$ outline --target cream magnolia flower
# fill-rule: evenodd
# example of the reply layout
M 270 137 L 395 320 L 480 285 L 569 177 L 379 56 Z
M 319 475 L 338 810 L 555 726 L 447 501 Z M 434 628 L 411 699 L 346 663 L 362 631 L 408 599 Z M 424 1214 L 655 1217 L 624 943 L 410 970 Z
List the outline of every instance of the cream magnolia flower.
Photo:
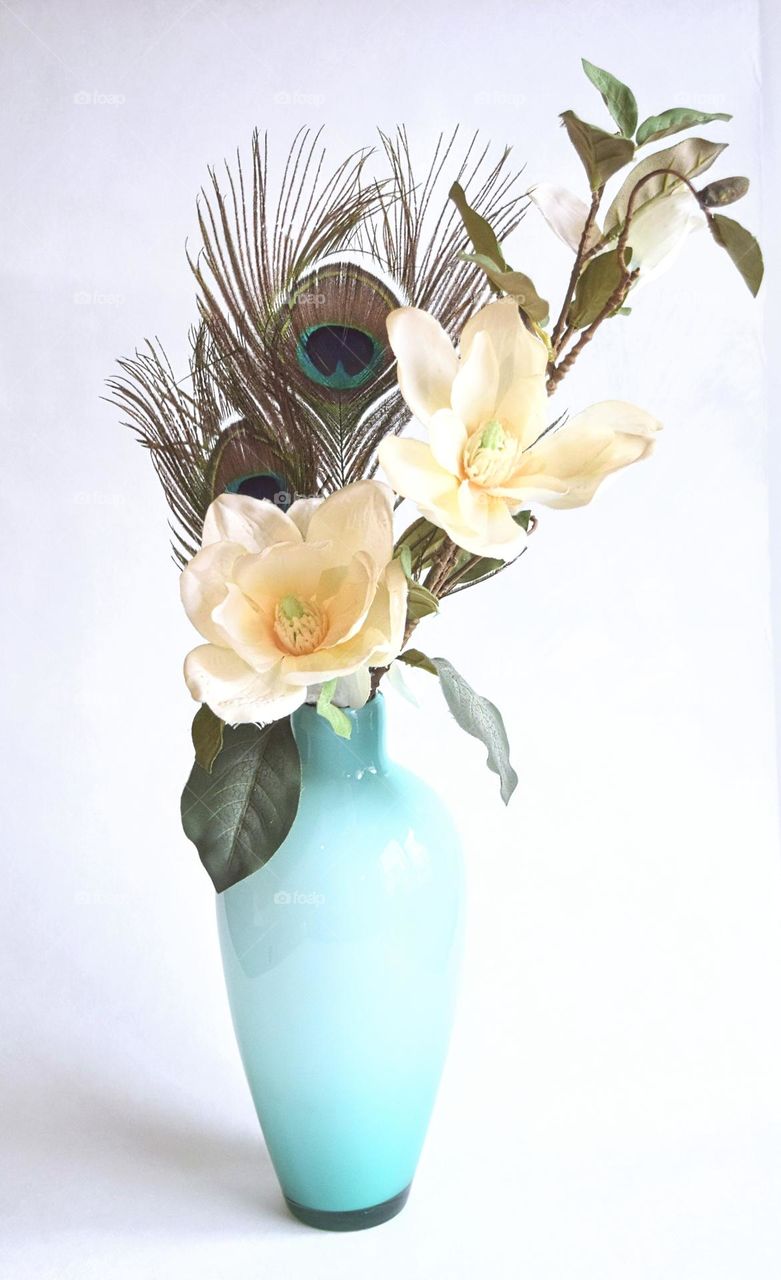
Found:
M 648 455 L 658 423 L 642 410 L 620 401 L 600 402 L 556 429 L 547 430 L 546 351 L 544 343 L 525 328 L 514 301 L 505 299 L 489 304 L 468 321 L 461 335 L 460 360 L 445 332 L 433 317 L 415 308 L 401 308 L 387 318 L 390 341 L 397 358 L 400 391 L 413 414 L 428 429 L 429 444 L 414 439 L 385 438 L 379 450 L 380 463 L 396 491 L 416 502 L 424 516 L 447 532 L 455 544 L 475 554 L 510 560 L 522 550 L 526 535 L 512 516 L 533 501 L 556 507 L 575 507 L 589 502 L 604 476 Z
M 539 210 L 552 230 L 574 253 L 578 250 L 589 211 L 588 205 L 579 197 L 565 188 L 548 183 L 540 183 L 529 190 L 528 195 Z M 600 241 L 601 233 L 598 226 L 592 225 L 585 245 L 585 249 L 591 249 Z
M 679 185 L 669 193 L 642 204 L 632 216 L 627 243 L 632 250 L 630 266 L 640 271 L 633 289 L 647 283 L 673 265 L 690 233 L 706 226 L 706 215 L 688 188 Z M 578 197 L 564 188 L 542 183 L 530 189 L 528 194 L 551 228 L 574 252 L 578 250 L 589 210 L 587 205 Z M 594 248 L 601 239 L 600 227 L 595 223 L 590 227 L 585 246 L 587 250 Z M 616 247 L 614 238 L 607 245 L 608 251 Z
M 662 197 L 657 198 L 641 206 L 632 218 L 627 243 L 632 248 L 631 267 L 640 270 L 639 283 L 647 283 L 673 265 L 689 235 L 694 231 L 703 229 L 707 223 L 706 215 L 688 188 L 682 187 Z
M 369 668 L 391 662 L 401 647 L 406 614 L 407 583 L 400 564 L 393 560 L 392 493 L 376 481 L 362 481 L 345 487 L 325 500 L 305 499 L 294 502 L 286 514 L 271 502 L 226 493 L 211 504 L 204 525 L 202 548 L 181 574 L 181 596 L 187 614 L 207 643 L 193 650 L 185 660 L 185 680 L 194 699 L 204 703 L 229 724 L 266 722 L 284 717 L 306 700 L 308 687 L 346 676 L 344 703 L 361 706 L 369 695 Z

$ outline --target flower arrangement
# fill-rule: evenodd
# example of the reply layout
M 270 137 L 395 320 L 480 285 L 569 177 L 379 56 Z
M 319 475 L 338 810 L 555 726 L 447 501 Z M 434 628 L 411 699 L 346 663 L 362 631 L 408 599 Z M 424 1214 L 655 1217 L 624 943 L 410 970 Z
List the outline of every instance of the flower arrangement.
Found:
M 204 248 L 190 263 L 198 286 L 199 321 L 192 333 L 189 379 L 176 379 L 162 349 L 153 343 L 123 362 L 111 390 L 154 462 L 170 505 L 184 610 L 203 640 L 184 661 L 186 686 L 200 706 L 192 726 L 196 760 L 182 800 L 183 822 L 219 892 L 256 870 L 281 846 L 295 818 L 302 780 L 290 715 L 308 701 L 342 738 L 352 732 L 348 709 L 364 706 L 399 663 L 421 668 L 438 681 L 457 724 L 483 742 L 507 803 L 517 782 L 500 713 L 446 661 L 409 646 L 416 625 L 451 596 L 506 571 L 526 550 L 538 524 L 537 508 L 571 508 L 589 503 L 606 477 L 650 456 L 661 426 L 649 412 L 610 398 L 572 415 L 551 410 L 550 399 L 602 325 L 628 313 L 636 291 L 674 262 L 692 231 L 706 228 L 756 295 L 762 279 L 762 256 L 754 236 L 720 210 L 746 194 L 748 179 L 732 176 L 698 185 L 726 148 L 690 132 L 730 116 L 674 107 L 639 122 L 635 95 L 614 76 L 584 60 L 583 66 L 616 127 L 593 126 L 567 110 L 560 119 L 586 173 L 586 199 L 544 182 L 521 194 L 506 151 L 494 163 L 475 137 L 460 154 L 457 134 L 441 140 L 422 179 L 415 170 L 406 133 L 380 137 L 378 153 L 358 151 L 328 175 L 318 139 L 303 133 L 295 140 L 273 205 L 267 142 L 254 136 L 250 174 L 238 164 L 212 179 L 198 206 Z M 559 307 L 553 310 L 528 275 L 509 266 L 503 247 L 528 210 L 536 208 L 573 256 L 568 283 Z M 426 438 L 402 434 L 413 417 Z

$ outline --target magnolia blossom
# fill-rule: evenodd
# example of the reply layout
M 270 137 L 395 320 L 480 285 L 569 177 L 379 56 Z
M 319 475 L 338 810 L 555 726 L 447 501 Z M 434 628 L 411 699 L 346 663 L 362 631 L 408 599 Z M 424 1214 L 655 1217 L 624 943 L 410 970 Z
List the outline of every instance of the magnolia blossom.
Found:
M 186 612 L 207 643 L 194 649 L 185 659 L 185 680 L 194 699 L 208 704 L 217 715 L 230 724 L 266 722 L 286 716 L 306 700 L 309 689 L 337 677 L 343 705 L 361 706 L 369 695 L 369 668 L 389 663 L 401 649 L 406 613 L 407 584 L 401 564 L 393 560 L 392 495 L 385 485 L 369 480 L 346 486 L 325 500 L 305 499 L 294 502 L 287 514 L 270 501 L 227 493 L 210 505 L 204 524 L 202 548 L 181 574 L 181 595 Z
M 632 217 L 627 244 L 632 250 L 630 266 L 641 271 L 637 283 L 647 283 L 673 265 L 691 232 L 705 228 L 707 221 L 706 215 L 688 188 L 680 187 L 662 197 L 658 197 L 642 205 Z
M 528 194 L 532 201 L 540 211 L 548 224 L 558 237 L 574 252 L 578 250 L 589 211 L 588 205 L 579 197 L 565 188 L 548 183 L 540 183 L 530 189 Z M 601 232 L 596 224 L 591 225 L 584 248 L 588 250 L 594 247 L 601 239 Z
M 674 263 L 690 233 L 706 226 L 706 215 L 689 189 L 679 184 L 669 192 L 640 205 L 632 215 L 627 242 L 632 251 L 630 265 L 640 271 L 634 289 L 662 273 Z M 528 194 L 553 231 L 576 253 L 579 248 L 589 210 L 587 205 L 578 197 L 564 188 L 542 182 L 531 189 Z M 589 251 L 599 244 L 602 232 L 595 221 L 589 229 L 584 248 Z M 608 250 L 614 248 L 616 242 L 614 237 L 605 245 Z
M 468 321 L 461 335 L 460 360 L 447 334 L 433 317 L 415 308 L 396 309 L 388 318 L 389 339 L 397 358 L 400 391 L 413 414 L 428 430 L 429 442 L 386 437 L 378 451 L 382 467 L 396 491 L 416 502 L 424 516 L 447 533 L 455 544 L 474 554 L 509 560 L 522 551 L 526 534 L 512 517 L 533 501 L 556 507 L 575 507 L 589 502 L 604 476 L 648 455 L 659 424 L 644 411 L 620 401 L 601 402 L 549 431 L 546 386 L 547 351 L 544 343 L 527 329 L 512 298 L 489 304 Z

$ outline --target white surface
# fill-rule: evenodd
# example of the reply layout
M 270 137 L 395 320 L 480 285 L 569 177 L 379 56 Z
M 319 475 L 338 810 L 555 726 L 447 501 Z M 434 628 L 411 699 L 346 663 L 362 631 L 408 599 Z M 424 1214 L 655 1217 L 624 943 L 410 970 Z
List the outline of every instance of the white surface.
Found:
M 436 734 L 442 754 L 433 776 L 458 795 L 469 852 L 470 926 L 463 999 L 449 1065 L 413 1195 L 401 1218 L 371 1233 L 337 1237 L 305 1230 L 283 1214 L 232 1041 L 218 961 L 210 887 L 178 825 L 177 798 L 189 765 L 190 703 L 180 681 L 180 658 L 192 642 L 167 558 L 164 507 L 147 459 L 98 398 L 115 357 L 157 332 L 180 361 L 194 293 L 182 252 L 205 169 L 266 124 L 283 147 L 299 123 L 326 121 L 334 157 L 402 118 L 423 141 L 458 120 L 514 143 L 532 178 L 581 181 L 555 113 L 568 106 L 601 120 L 599 102 L 578 68 L 581 53 L 627 77 L 648 114 L 676 103 L 736 112 L 733 126 L 707 129 L 734 142 L 722 172 L 760 174 L 760 64 L 779 34 L 775 15 L 760 43 L 756 5 L 738 0 L 676 3 L 420 4 L 42 4 L 1 0 L 4 66 L 3 321 L 5 636 L 3 995 L 2 1274 L 20 1280 L 293 1278 L 530 1276 L 531 1280 L 775 1280 L 780 1268 L 781 888 L 776 837 L 761 312 L 706 237 L 690 245 L 678 271 L 638 297 L 634 316 L 602 336 L 564 385 L 562 408 L 612 396 L 636 400 L 667 424 L 656 457 L 619 481 L 589 510 L 546 515 L 526 559 L 506 578 L 458 599 L 426 642 L 449 657 L 505 711 L 522 783 L 506 815 L 477 748 L 433 715 L 425 735 L 413 710 L 397 704 L 396 749 L 427 770 Z M 513 258 L 549 290 L 561 289 L 567 254 L 529 215 Z M 738 216 L 759 223 L 759 181 Z

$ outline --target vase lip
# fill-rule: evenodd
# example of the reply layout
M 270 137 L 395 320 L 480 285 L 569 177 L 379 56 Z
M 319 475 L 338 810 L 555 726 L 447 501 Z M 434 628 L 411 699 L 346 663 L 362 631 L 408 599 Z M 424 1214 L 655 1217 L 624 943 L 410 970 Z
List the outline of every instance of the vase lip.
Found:
M 379 692 L 360 708 L 340 708 L 350 720 L 352 731 L 348 739 L 336 734 L 326 719 L 318 714 L 315 704 L 302 704 L 292 715 L 293 728 L 305 773 L 310 766 L 316 766 L 318 773 L 333 773 L 343 776 L 353 776 L 367 772 L 383 772 L 388 765 L 385 749 L 385 700 Z
M 384 695 L 381 690 L 377 690 L 361 707 L 355 708 L 345 706 L 338 709 L 352 720 L 358 722 L 365 720 L 378 713 L 384 717 L 386 705 Z M 306 712 L 317 714 L 317 707 L 316 702 L 305 702 L 292 713 L 294 717 Z

